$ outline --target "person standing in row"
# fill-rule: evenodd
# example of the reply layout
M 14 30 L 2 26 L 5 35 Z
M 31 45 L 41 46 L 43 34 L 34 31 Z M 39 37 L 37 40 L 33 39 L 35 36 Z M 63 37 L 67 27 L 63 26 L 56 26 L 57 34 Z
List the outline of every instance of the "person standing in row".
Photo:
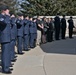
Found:
M 36 46 L 36 42 L 37 36 L 37 29 L 36 18 L 33 18 L 33 22 L 34 28 L 34 48 Z
M 51 19 L 49 18 L 47 18 L 47 24 L 49 28 L 47 30 L 47 42 L 50 42 L 50 36 L 51 30 L 49 26 L 50 26 L 50 23 Z
M 11 21 L 11 61 L 15 62 L 16 61 L 15 56 L 15 44 L 17 36 L 17 31 L 16 20 L 15 15 L 12 13 L 10 13 L 11 18 L 10 23 Z
M 30 37 L 29 42 L 30 40 L 29 45 L 30 43 L 30 48 L 34 48 L 34 31 L 33 18 L 31 17 L 28 19 L 30 20 L 29 27 L 29 31 L 30 35 L 29 33 Z
M 41 30 L 43 30 L 43 26 L 41 20 L 40 21 L 40 16 L 38 16 L 37 19 L 36 24 L 37 22 L 37 39 L 36 44 L 39 45 L 40 45 L 41 41 Z
M 53 41 L 53 37 L 54 27 L 54 22 L 52 18 L 50 18 L 49 21 L 48 27 L 49 25 L 47 36 L 48 34 L 48 42 L 52 42 Z
M 0 17 L 0 39 L 2 52 L 1 57 L 2 71 L 3 73 L 7 73 L 7 74 L 11 73 L 10 68 L 9 69 L 11 61 L 10 54 L 11 56 L 10 51 L 11 47 L 10 49 L 11 45 L 10 46 L 11 38 L 11 26 L 10 21 L 9 10 L 8 6 L 3 6 L 5 5 L 1 6 L 1 10 L 0 8 L 1 12 Z
M 72 37 L 73 31 L 74 26 L 75 28 L 74 23 L 72 17 L 72 15 L 68 21 L 69 25 L 68 27 L 69 29 L 69 38 L 74 38 Z
M 34 18 L 30 17 L 30 48 L 34 48 L 34 42 L 35 36 L 34 38 L 35 30 L 35 25 L 33 21 L 33 19 Z
M 66 29 L 66 22 L 65 15 L 63 15 L 63 18 L 61 20 L 61 38 L 64 39 L 65 39 Z
M 55 39 L 58 40 L 59 40 L 60 32 L 60 21 L 59 14 L 57 14 L 57 15 L 54 19 L 55 31 Z
M 16 22 L 17 26 L 17 46 L 18 54 L 24 54 L 22 51 L 23 38 L 23 33 L 24 23 L 23 18 L 23 14 L 19 13 L 18 16 L 18 18 Z
M 46 17 L 43 17 L 42 20 L 43 28 L 41 32 L 42 32 L 42 43 L 46 43 L 47 41 L 47 37 L 46 39 L 47 35 L 47 29 L 49 28 L 46 21 L 47 20 Z
M 24 39 L 24 51 L 28 51 L 29 50 L 28 45 L 29 47 L 29 22 L 30 24 L 29 17 L 27 15 L 24 20 L 24 31 L 23 29 L 24 37 L 23 35 Z

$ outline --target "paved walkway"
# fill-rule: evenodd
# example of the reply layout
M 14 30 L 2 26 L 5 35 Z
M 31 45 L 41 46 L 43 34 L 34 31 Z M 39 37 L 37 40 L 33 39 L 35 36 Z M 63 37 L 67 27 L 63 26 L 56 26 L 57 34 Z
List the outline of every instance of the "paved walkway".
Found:
M 65 40 L 56 41 L 42 45 L 41 46 L 41 47 L 38 46 L 34 49 L 29 50 L 31 51 L 25 52 L 25 54 L 23 55 L 18 55 L 17 60 L 14 64 L 12 74 L 8 74 L 11 75 L 76 75 L 76 54 L 75 56 L 76 52 L 76 37 L 73 38 L 75 39 L 70 39 L 68 38 Z M 5 74 L 4 74 L 0 73 L 0 75 L 7 75 Z

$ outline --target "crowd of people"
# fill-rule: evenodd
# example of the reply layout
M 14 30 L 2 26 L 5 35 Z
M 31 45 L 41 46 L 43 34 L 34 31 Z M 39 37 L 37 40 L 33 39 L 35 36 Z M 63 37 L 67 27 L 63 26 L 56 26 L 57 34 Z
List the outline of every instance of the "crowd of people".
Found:
M 15 62 L 16 60 L 15 45 L 17 48 L 17 54 L 22 55 L 24 54 L 23 51 L 28 51 L 33 48 L 34 48 L 38 45 L 47 43 L 48 42 L 52 42 L 54 39 L 53 35 L 54 36 L 55 33 L 55 40 L 59 40 L 60 39 L 60 35 L 61 33 L 61 38 L 64 39 L 65 39 L 66 27 L 67 26 L 66 23 L 65 15 L 64 14 L 62 19 L 60 19 L 58 13 L 57 15 L 54 19 L 52 18 L 45 18 L 47 17 L 40 18 L 40 16 L 39 16 L 36 18 L 31 17 L 27 16 L 22 15 L 24 14 L 18 13 L 16 18 L 14 14 L 9 12 L 9 8 L 6 6 L 2 6 L 0 10 L 1 10 L 0 19 L 0 35 L 1 51 L 1 59 L 2 73 L 6 73 L 7 74 L 11 73 L 10 67 L 12 66 L 11 62 Z M 68 21 L 69 25 L 68 29 L 69 27 L 69 38 L 73 38 L 72 36 L 74 25 L 72 18 L 71 16 L 69 20 Z
M 73 28 L 75 28 L 72 16 L 70 16 L 70 18 L 68 19 L 68 21 L 66 19 L 65 15 L 62 16 L 62 18 L 59 17 L 59 14 L 57 14 L 54 18 L 46 18 L 46 17 L 44 17 L 41 20 L 39 16 L 37 17 L 37 21 L 36 22 L 37 22 L 37 37 L 39 37 L 37 38 L 38 41 L 37 44 L 40 44 L 41 43 L 51 42 L 55 40 L 66 39 L 65 35 L 66 36 L 66 30 L 68 26 L 68 31 L 69 31 L 69 37 L 71 39 L 74 38 L 72 36 L 73 35 Z M 68 25 L 67 25 L 67 22 L 68 22 Z M 42 35 L 40 36 L 40 35 Z M 40 33 L 41 33 L 41 34 Z M 39 41 L 40 40 L 40 41 Z

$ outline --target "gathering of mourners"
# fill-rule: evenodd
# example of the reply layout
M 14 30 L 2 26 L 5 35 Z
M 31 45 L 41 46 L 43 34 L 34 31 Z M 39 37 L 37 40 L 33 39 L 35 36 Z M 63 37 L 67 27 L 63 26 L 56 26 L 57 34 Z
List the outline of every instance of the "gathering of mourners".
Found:
M 2 6 L 0 9 L 1 10 L 0 19 L 0 36 L 1 52 L 1 61 L 2 73 L 4 73 L 8 74 L 12 73 L 11 69 L 9 68 L 13 66 L 12 62 L 16 62 L 17 58 L 17 53 L 18 55 L 22 55 L 25 53 L 22 51 L 29 51 L 37 46 L 39 46 L 43 44 L 46 44 L 47 42 L 51 42 L 50 43 L 54 41 L 62 39 L 66 39 L 66 31 L 67 25 L 65 15 L 62 16 L 64 17 L 60 19 L 59 14 L 55 15 L 57 16 L 53 18 L 52 17 L 50 18 L 46 18 L 45 16 L 42 18 L 39 17 L 41 16 L 38 16 L 35 18 L 31 16 L 20 13 L 17 14 L 17 18 L 14 13 L 11 13 L 8 7 L 9 6 Z M 67 22 L 68 22 L 69 38 L 71 39 L 73 38 L 72 34 L 73 36 L 73 28 L 75 27 L 74 24 L 72 17 L 71 15 L 69 19 Z M 17 49 L 17 51 L 15 51 L 15 46 Z

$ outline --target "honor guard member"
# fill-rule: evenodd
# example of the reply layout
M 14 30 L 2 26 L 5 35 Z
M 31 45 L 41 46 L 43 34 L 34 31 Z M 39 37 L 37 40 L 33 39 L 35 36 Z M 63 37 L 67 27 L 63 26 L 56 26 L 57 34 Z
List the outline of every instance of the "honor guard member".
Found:
M 31 17 L 30 17 L 30 48 L 34 48 L 34 34 L 35 32 L 34 27 L 35 27 L 33 22 L 33 18 Z
M 68 21 L 69 25 L 68 29 L 69 27 L 69 38 L 74 38 L 72 37 L 74 25 L 74 23 L 71 15 L 69 20 Z
M 36 42 L 37 36 L 37 29 L 36 18 L 33 18 L 33 22 L 34 28 L 34 48 L 36 46 Z
M 11 18 L 11 61 L 14 61 L 12 62 L 16 61 L 15 56 L 15 44 L 17 35 L 17 31 L 16 20 L 15 15 L 12 13 L 10 14 Z
M 18 54 L 22 54 L 21 55 L 25 53 L 22 52 L 22 48 L 23 38 L 23 33 L 24 23 L 23 18 L 23 14 L 19 13 L 18 16 L 18 18 L 16 22 L 17 26 L 17 44 L 18 48 L 17 46 Z
M 10 68 L 9 69 L 11 61 L 10 60 L 10 49 L 12 48 L 10 48 L 11 34 L 10 20 L 9 13 L 9 11 L 8 6 L 3 6 L 2 4 L 0 11 L 1 9 L 0 20 L 0 39 L 2 52 L 1 57 L 2 71 L 3 73 L 7 73 L 7 74 L 11 73 Z
M 29 17 L 27 15 L 24 20 L 24 50 L 27 51 L 30 49 L 28 47 L 29 43 L 29 22 L 30 24 Z
M 55 39 L 58 40 L 59 40 L 60 30 L 60 23 L 59 12 L 56 17 L 54 19 L 55 31 Z
M 65 39 L 66 29 L 66 22 L 65 15 L 63 15 L 63 18 L 61 20 L 61 38 L 64 39 Z

